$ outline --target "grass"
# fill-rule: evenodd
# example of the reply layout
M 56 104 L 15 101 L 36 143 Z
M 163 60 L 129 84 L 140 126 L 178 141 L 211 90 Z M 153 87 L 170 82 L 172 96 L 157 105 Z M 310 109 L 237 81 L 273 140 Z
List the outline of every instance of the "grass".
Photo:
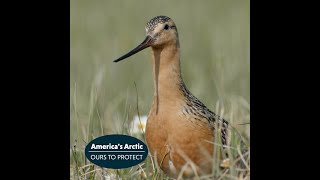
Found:
M 220 158 L 214 158 L 213 174 L 199 179 L 241 179 L 238 174 L 238 170 L 234 164 L 239 156 L 239 148 L 242 154 L 250 150 L 250 90 L 250 26 L 249 0 L 205 0 L 200 3 L 195 1 L 144 1 L 115 0 L 99 1 L 71 0 L 71 11 L 70 15 L 71 39 L 70 49 L 71 53 L 70 95 L 70 163 L 71 179 L 101 179 L 101 177 L 120 177 L 124 179 L 163 179 L 167 178 L 162 172 L 157 170 L 150 158 L 145 161 L 139 166 L 119 170 L 105 169 L 93 165 L 84 157 L 84 148 L 87 142 L 101 135 L 118 133 L 131 135 L 129 124 L 135 115 L 147 115 L 151 106 L 153 91 L 153 85 L 151 73 L 150 50 L 144 50 L 122 63 L 112 63 L 112 61 L 134 47 L 144 39 L 144 26 L 151 18 L 157 15 L 167 15 L 174 20 L 178 28 L 181 48 L 182 76 L 189 90 L 203 102 L 210 109 L 219 114 L 229 121 L 240 134 L 244 142 L 240 144 L 239 135 L 235 134 L 231 136 L 231 145 L 226 148 L 230 157 L 229 168 L 225 170 L 219 168 Z M 144 141 L 142 134 L 134 136 Z M 213 156 L 220 157 L 219 150 Z M 219 139 L 215 145 L 220 148 Z M 251 164 L 244 168 L 248 170 Z
M 111 179 L 171 179 L 161 172 L 152 160 L 150 154 L 143 163 L 133 167 L 124 169 L 114 170 L 102 168 L 90 163 L 85 157 L 84 152 L 84 147 L 88 142 L 95 137 L 88 134 L 88 141 L 83 140 L 83 144 L 82 147 L 78 147 L 78 140 L 75 140 L 73 147 L 71 149 L 71 160 L 70 158 L 71 166 L 71 179 L 108 179 L 107 176 Z M 200 179 L 249 179 L 250 173 L 250 148 L 249 139 L 241 135 L 237 128 L 231 127 L 233 130 L 230 136 L 230 145 L 226 146 L 225 150 L 222 149 L 221 140 L 219 135 L 215 135 L 215 143 L 209 142 L 214 144 L 215 149 L 219 149 L 222 151 L 215 151 L 212 159 L 214 166 L 212 167 L 213 173 L 209 175 L 198 177 Z M 233 127 L 234 124 L 233 117 L 239 117 L 241 113 L 236 113 L 244 106 L 239 106 L 239 102 L 231 106 L 230 114 L 224 114 L 224 107 L 219 108 L 220 106 L 219 101 L 216 110 L 220 116 L 229 117 L 229 121 Z M 144 133 L 138 134 L 131 134 L 128 126 L 122 125 L 123 129 L 118 133 L 131 135 L 141 139 L 141 140 L 145 142 Z M 219 160 L 220 155 L 226 160 L 229 162 L 222 166 L 223 162 L 220 158 Z M 243 168 L 239 170 L 238 164 L 239 162 L 243 164 Z M 91 129 L 93 122 L 92 120 L 87 128 Z M 137 114 L 139 114 L 139 110 L 138 101 L 137 102 Z M 234 98 L 231 103 L 237 102 Z M 178 177 L 182 177 L 182 171 Z M 250 113 L 248 109 L 246 116 Z M 105 135 L 102 132 L 99 136 Z M 228 153 L 228 158 L 224 155 Z M 192 166 L 192 161 L 188 164 Z M 222 170 L 221 167 L 227 167 Z M 220 129 L 217 126 L 216 129 Z M 246 178 L 241 178 L 243 176 Z M 224 153 L 220 152 L 224 151 Z

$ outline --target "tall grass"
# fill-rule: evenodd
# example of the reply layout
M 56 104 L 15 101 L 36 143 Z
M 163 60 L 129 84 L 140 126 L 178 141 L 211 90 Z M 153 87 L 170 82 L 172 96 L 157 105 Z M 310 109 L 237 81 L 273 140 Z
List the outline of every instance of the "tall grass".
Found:
M 157 170 L 149 157 L 142 165 L 126 169 L 115 170 L 102 168 L 93 165 L 84 157 L 84 146 L 92 139 L 99 136 L 113 133 L 130 134 L 130 122 L 136 114 L 147 115 L 150 109 L 153 95 L 153 89 L 150 59 L 150 50 L 145 50 L 121 63 L 112 63 L 113 60 L 134 47 L 144 39 L 144 25 L 153 17 L 159 15 L 167 15 L 175 21 L 179 34 L 181 49 L 182 76 L 189 90 L 203 102 L 210 109 L 227 119 L 241 136 L 242 144 L 238 134 L 231 136 L 231 144 L 227 149 L 229 156 L 229 168 L 222 170 L 220 159 L 214 158 L 213 174 L 199 178 L 233 179 L 240 176 L 238 167 L 234 165 L 237 160 L 241 161 L 241 152 L 245 155 L 244 159 L 248 158 L 245 153 L 250 149 L 250 89 L 250 54 L 249 0 L 205 0 L 200 2 L 196 1 L 133 1 L 127 0 L 121 1 L 115 0 L 101 1 L 71 0 L 71 11 L 70 15 L 71 39 L 70 49 L 71 53 L 70 95 L 70 161 L 71 179 L 101 179 L 101 177 L 114 177 L 114 175 L 123 179 L 150 179 L 155 178 L 160 179 L 167 178 L 162 172 Z M 220 148 L 219 139 L 215 145 Z M 144 141 L 143 135 L 137 137 Z M 216 158 L 221 154 L 215 154 Z M 250 166 L 243 169 L 248 170 Z

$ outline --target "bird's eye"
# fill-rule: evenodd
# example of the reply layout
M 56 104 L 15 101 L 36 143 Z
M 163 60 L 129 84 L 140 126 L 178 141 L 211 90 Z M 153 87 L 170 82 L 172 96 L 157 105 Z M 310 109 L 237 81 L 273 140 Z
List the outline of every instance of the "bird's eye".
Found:
M 169 25 L 167 23 L 164 27 L 165 30 L 168 30 L 169 29 Z

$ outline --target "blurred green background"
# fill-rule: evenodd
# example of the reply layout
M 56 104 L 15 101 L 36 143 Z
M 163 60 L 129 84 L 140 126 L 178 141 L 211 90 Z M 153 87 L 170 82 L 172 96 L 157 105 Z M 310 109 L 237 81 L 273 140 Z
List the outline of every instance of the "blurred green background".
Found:
M 172 1 L 166 0 L 162 1 L 146 0 L 110 0 L 106 1 L 98 0 L 71 0 L 71 12 L 70 16 L 71 40 L 70 49 L 71 53 L 70 106 L 70 121 L 71 128 L 70 143 L 74 144 L 76 140 L 79 147 L 83 148 L 85 143 L 94 137 L 112 133 L 125 133 L 127 125 L 137 113 L 137 95 L 134 83 L 135 81 L 138 90 L 139 106 L 140 115 L 147 115 L 152 102 L 153 92 L 152 72 L 150 60 L 150 49 L 145 50 L 119 63 L 111 62 L 130 50 L 143 41 L 145 34 L 144 26 L 152 18 L 159 15 L 165 15 L 173 19 L 178 28 L 181 50 L 182 75 L 187 87 L 197 97 L 210 109 L 214 111 L 217 109 L 217 102 L 221 102 L 225 107 L 224 113 L 228 113 L 236 103 L 241 107 L 237 109 L 238 117 L 232 121 L 236 122 L 249 122 L 250 82 L 250 0 L 218 0 L 184 1 L 180 0 Z M 245 131 L 249 132 L 249 126 L 244 126 Z

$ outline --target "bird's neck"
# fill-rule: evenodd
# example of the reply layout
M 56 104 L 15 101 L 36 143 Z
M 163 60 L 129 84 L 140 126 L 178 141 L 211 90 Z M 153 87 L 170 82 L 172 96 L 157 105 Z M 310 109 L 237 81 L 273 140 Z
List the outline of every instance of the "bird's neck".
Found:
M 180 49 L 178 45 L 173 44 L 160 48 L 156 48 L 152 47 L 152 64 L 153 70 L 154 92 L 154 103 L 160 105 L 160 103 L 168 104 L 172 103 L 178 99 L 176 98 L 181 98 L 181 85 L 183 85 L 183 81 L 181 76 L 180 57 Z

